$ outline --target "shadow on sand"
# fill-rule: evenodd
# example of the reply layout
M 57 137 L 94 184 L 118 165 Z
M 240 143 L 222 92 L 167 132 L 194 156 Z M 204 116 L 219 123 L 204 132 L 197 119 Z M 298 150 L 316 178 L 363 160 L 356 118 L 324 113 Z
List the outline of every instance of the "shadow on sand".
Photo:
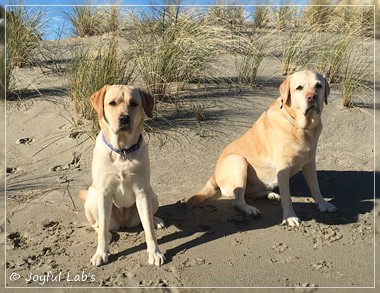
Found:
M 196 209 L 188 211 L 184 202 L 179 202 L 160 207 L 157 213 L 165 222 L 167 226 L 175 225 L 180 231 L 161 237 L 157 243 L 162 244 L 187 238 L 196 233 L 201 233 L 199 237 L 185 242 L 165 252 L 168 263 L 174 256 L 183 251 L 229 235 L 250 230 L 263 229 L 281 224 L 282 218 L 282 209 L 280 204 L 264 199 L 252 201 L 248 199 L 248 203 L 252 204 L 260 210 L 261 214 L 259 219 L 248 218 L 232 207 L 232 199 L 222 199 L 212 198 Z M 332 202 L 339 210 L 335 213 L 320 213 L 313 202 L 294 202 L 293 205 L 298 216 L 303 221 L 314 220 L 319 223 L 330 225 L 345 225 L 357 222 L 359 215 L 372 211 L 374 207 L 374 173 L 363 171 L 319 171 L 318 176 L 321 190 L 327 200 Z M 290 186 L 294 197 L 308 196 L 308 190 L 303 175 L 299 173 L 291 179 Z M 146 249 L 145 242 L 137 246 L 129 248 L 119 253 L 110 256 L 110 261 L 113 262 L 122 256 Z

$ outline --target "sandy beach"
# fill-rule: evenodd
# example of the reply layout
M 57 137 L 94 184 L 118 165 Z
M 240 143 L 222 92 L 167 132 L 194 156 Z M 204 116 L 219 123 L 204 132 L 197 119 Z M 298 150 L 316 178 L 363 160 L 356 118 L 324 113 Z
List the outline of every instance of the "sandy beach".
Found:
M 89 121 L 79 123 L 71 101 L 66 91 L 68 79 L 61 76 L 44 76 L 35 68 L 22 68 L 15 73 L 28 78 L 39 92 L 31 93 L 22 99 L 1 104 L 6 128 L 6 145 L 2 140 L 0 148 L 2 157 L 6 156 L 5 173 L 7 202 L 3 191 L 1 205 L 7 211 L 1 222 L 0 252 L 6 254 L 5 262 L 0 266 L 6 287 L 95 287 L 102 286 L 125 287 L 160 287 L 162 292 L 176 292 L 185 287 L 187 292 L 196 292 L 198 287 L 206 287 L 212 293 L 218 287 L 292 287 L 301 287 L 306 293 L 321 287 L 372 287 L 379 284 L 379 274 L 375 279 L 374 236 L 378 237 L 379 229 L 374 222 L 379 220 L 380 213 L 374 209 L 374 115 L 379 113 L 379 90 L 375 101 L 363 97 L 366 107 L 342 108 L 339 89 L 332 84 L 329 102 L 322 115 L 324 128 L 317 149 L 317 166 L 319 182 L 323 195 L 339 209 L 336 213 L 324 214 L 317 210 L 301 172 L 293 177 L 290 184 L 295 211 L 302 221 L 300 228 L 281 227 L 282 211 L 280 203 L 264 200 L 251 201 L 261 212 L 261 218 L 251 220 L 232 207 L 231 199 L 214 197 L 193 211 L 187 211 L 185 201 L 204 184 L 212 173 L 219 154 L 226 145 L 244 133 L 279 94 L 278 88 L 283 79 L 280 73 L 278 60 L 265 59 L 262 66 L 266 71 L 256 88 L 216 88 L 204 95 L 201 89 L 195 89 L 194 101 L 204 106 L 205 120 L 198 124 L 193 114 L 183 109 L 169 118 L 175 126 L 161 125 L 159 133 L 147 133 L 144 138 L 148 141 L 151 167 L 151 184 L 158 196 L 161 206 L 156 214 L 166 222 L 166 228 L 156 232 L 161 251 L 165 254 L 167 261 L 162 267 L 148 266 L 144 233 L 141 227 L 113 232 L 109 263 L 100 267 L 91 267 L 90 259 L 96 248 L 96 234 L 85 220 L 83 204 L 77 196 L 78 191 L 91 185 L 91 164 L 94 141 L 87 133 Z M 379 149 L 375 159 L 380 164 Z

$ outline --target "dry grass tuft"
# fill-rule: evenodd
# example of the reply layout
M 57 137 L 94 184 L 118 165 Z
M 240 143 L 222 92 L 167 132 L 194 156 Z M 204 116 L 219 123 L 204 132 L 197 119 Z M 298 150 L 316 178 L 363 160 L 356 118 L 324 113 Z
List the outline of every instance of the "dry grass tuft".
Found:
M 120 28 L 120 11 L 118 6 L 103 7 L 89 6 L 74 6 L 71 12 L 65 13 L 66 17 L 70 22 L 74 28 L 74 34 L 80 37 L 99 35 L 106 33 L 118 32 Z
M 342 87 L 341 92 L 341 99 L 343 107 L 352 107 L 360 104 L 359 97 L 367 96 L 373 89 L 370 84 L 372 83 L 371 78 L 371 72 L 373 72 L 373 68 L 371 68 L 371 64 L 369 61 L 369 54 L 364 52 L 361 47 L 350 47 L 345 65 L 343 67 L 342 79 L 341 83 Z M 361 100 L 365 100 L 362 97 Z
M 257 32 L 246 36 L 242 36 L 240 37 L 235 49 L 239 54 L 236 60 L 236 66 L 238 82 L 242 84 L 249 85 L 256 85 L 256 80 L 258 72 L 259 67 L 264 58 L 267 57 L 269 49 L 272 39 L 272 35 L 268 33 L 263 33 Z
M 70 78 L 71 88 L 71 95 L 78 113 L 86 119 L 95 119 L 89 100 L 90 95 L 105 84 L 118 83 L 128 84 L 135 77 L 140 85 L 155 97 L 158 107 L 163 103 L 181 107 L 188 96 L 191 83 L 203 84 L 206 89 L 220 86 L 223 56 L 236 56 L 236 75 L 225 77 L 222 82 L 228 82 L 231 88 L 235 76 L 239 86 L 255 85 L 263 59 L 269 56 L 279 58 L 282 64 L 282 73 L 286 75 L 303 68 L 314 68 L 326 76 L 331 83 L 341 83 L 343 105 L 351 107 L 358 92 L 367 90 L 359 85 L 369 68 L 369 52 L 358 48 L 368 46 L 369 40 L 373 35 L 374 11 L 373 7 L 315 6 L 296 7 L 288 5 L 272 7 L 257 6 L 249 11 L 242 6 L 198 7 L 163 6 L 151 7 L 151 11 L 147 13 L 145 9 L 130 8 L 123 10 L 117 6 L 100 7 L 90 6 L 75 6 L 66 16 L 74 27 L 75 33 L 79 37 L 98 35 L 112 32 L 125 39 L 124 53 L 119 52 L 118 43 L 113 39 L 109 46 L 98 50 L 90 49 L 80 49 L 74 53 Z M 7 16 L 8 27 L 7 58 L 7 90 L 13 87 L 13 69 L 17 66 L 31 65 L 36 62 L 32 51 L 40 45 L 40 31 L 43 15 L 40 11 L 32 13 L 23 7 L 10 6 Z M 196 121 L 203 121 L 205 116 L 204 108 L 187 100 L 190 109 L 196 112 Z M 46 73 L 65 74 L 66 66 L 52 62 Z M 53 60 L 55 51 L 41 50 L 42 58 Z M 156 116 L 162 118 L 162 109 L 156 108 Z M 315 0 L 312 4 L 326 4 L 324 0 Z M 355 85 L 355 89 L 347 83 Z
M 86 49 L 80 49 L 75 53 L 72 64 L 72 70 L 70 78 L 70 96 L 74 103 L 76 111 L 84 118 L 93 121 L 93 128 L 94 132 L 98 132 L 98 126 L 97 117 L 90 102 L 90 96 L 105 85 L 110 84 L 129 84 L 133 78 L 134 70 L 134 64 L 127 55 L 121 54 L 118 50 L 118 44 L 116 40 L 112 40 L 107 48 L 98 50 Z
M 207 79 L 212 73 L 212 69 L 218 55 L 221 51 L 226 42 L 227 36 L 227 30 L 220 26 L 211 25 L 201 20 L 201 17 L 189 11 L 169 15 L 167 11 L 164 21 L 162 16 L 155 19 L 145 15 L 138 16 L 135 14 L 129 14 L 130 27 L 127 37 L 131 44 L 131 51 L 135 53 L 134 57 L 136 62 L 138 72 L 142 79 L 145 88 L 155 97 L 157 102 L 168 100 L 170 96 L 173 96 L 172 89 L 174 84 L 177 90 L 184 88 L 184 86 L 192 81 L 198 81 Z
M 34 8 L 19 6 L 10 6 L 6 12 L 6 65 L 7 63 L 6 74 L 7 78 L 6 85 L 6 91 L 11 93 L 15 91 L 13 71 L 15 67 L 31 66 L 35 61 L 33 50 L 37 48 L 41 41 L 41 33 L 44 22 L 44 14 L 42 10 L 38 8 Z

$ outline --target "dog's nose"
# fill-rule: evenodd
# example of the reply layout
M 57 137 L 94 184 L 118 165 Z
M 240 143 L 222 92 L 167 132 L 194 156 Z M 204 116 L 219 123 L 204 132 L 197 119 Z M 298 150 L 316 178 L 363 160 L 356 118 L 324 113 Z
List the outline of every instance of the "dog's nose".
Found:
M 317 95 L 315 94 L 311 94 L 307 96 L 307 100 L 308 102 L 312 102 L 316 100 L 317 99 Z
M 120 115 L 119 118 L 119 125 L 129 125 L 130 121 L 130 116 L 128 115 Z

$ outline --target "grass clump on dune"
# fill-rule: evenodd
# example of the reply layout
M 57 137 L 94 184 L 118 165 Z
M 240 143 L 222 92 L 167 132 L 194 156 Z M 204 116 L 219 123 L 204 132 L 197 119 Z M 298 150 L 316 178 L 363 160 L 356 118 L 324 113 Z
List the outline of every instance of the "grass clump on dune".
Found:
M 134 70 L 134 64 L 126 55 L 119 53 L 118 44 L 114 39 L 106 48 L 97 50 L 89 49 L 79 49 L 75 54 L 72 63 L 72 67 L 70 79 L 70 96 L 74 103 L 76 111 L 84 118 L 93 121 L 93 129 L 96 133 L 98 129 L 97 117 L 90 102 L 90 96 L 105 85 L 110 84 L 129 84 L 133 78 Z
M 72 25 L 74 29 L 74 34 L 80 37 L 86 37 L 98 35 L 101 35 L 105 33 L 118 32 L 120 28 L 120 11 L 118 6 L 103 7 L 93 6 L 74 6 L 70 12 L 65 13 L 66 17 Z
M 180 13 L 171 13 L 166 11 L 166 17 L 164 21 L 162 18 L 152 19 L 145 15 L 139 17 L 135 14 L 129 16 L 130 26 L 127 37 L 131 44 L 131 51 L 134 52 L 138 72 L 142 79 L 145 88 L 155 97 L 157 101 L 163 101 L 171 95 L 171 89 L 174 83 L 179 88 L 183 88 L 186 84 L 196 80 L 204 80 L 213 73 L 211 72 L 217 57 L 221 51 L 226 39 L 227 30 L 219 26 L 214 26 L 202 21 L 199 15 L 195 15 L 196 12 L 187 11 Z
M 34 49 L 39 47 L 41 40 L 41 33 L 44 23 L 44 14 L 41 9 L 19 6 L 10 6 L 6 12 L 6 65 L 7 63 L 6 74 L 7 78 L 6 85 L 6 90 L 9 94 L 15 92 L 14 68 L 18 67 L 32 66 L 35 61 Z

